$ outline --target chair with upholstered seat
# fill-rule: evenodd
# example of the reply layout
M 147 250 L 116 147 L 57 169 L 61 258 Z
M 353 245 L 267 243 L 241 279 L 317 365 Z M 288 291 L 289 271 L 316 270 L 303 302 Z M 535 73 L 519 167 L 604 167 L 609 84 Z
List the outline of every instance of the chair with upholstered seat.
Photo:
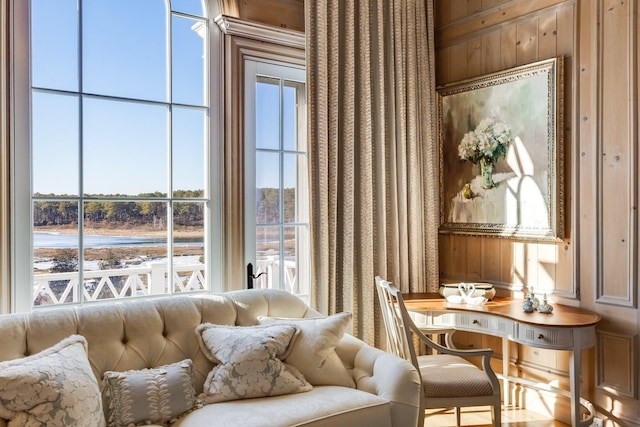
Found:
M 375 281 L 386 330 L 388 351 L 408 360 L 419 370 L 422 380 L 421 413 L 426 409 L 455 407 L 457 425 L 460 425 L 460 414 L 459 407 L 491 405 L 493 425 L 498 427 L 501 423 L 501 401 L 500 386 L 496 375 L 490 365 L 490 360 L 493 353 L 492 349 L 463 350 L 442 346 L 429 338 L 418 328 L 409 315 L 403 300 L 401 292 L 389 282 L 376 276 Z M 439 354 L 416 356 L 413 340 L 413 334 L 428 347 Z M 467 361 L 468 357 L 482 357 L 482 369 Z M 419 427 L 425 421 L 419 421 Z

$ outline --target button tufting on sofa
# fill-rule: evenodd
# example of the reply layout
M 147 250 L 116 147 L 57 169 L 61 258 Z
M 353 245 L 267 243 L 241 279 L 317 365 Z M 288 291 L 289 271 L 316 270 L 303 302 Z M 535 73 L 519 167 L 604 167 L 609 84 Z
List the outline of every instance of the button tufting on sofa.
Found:
M 201 393 L 207 375 L 215 366 L 200 349 L 194 329 L 203 323 L 237 326 L 257 325 L 259 316 L 299 317 L 322 317 L 319 313 L 309 308 L 298 298 L 284 291 L 256 289 L 224 293 L 129 301 L 116 304 L 87 305 L 80 307 L 62 307 L 30 313 L 0 315 L 0 342 L 11 343 L 13 353 L 0 348 L 0 361 L 16 358 L 23 350 L 26 357 L 72 334 L 84 335 L 88 344 L 88 358 L 96 378 L 101 381 L 106 371 L 120 372 L 158 367 L 190 358 L 193 363 L 195 393 Z M 177 420 L 173 427 L 198 427 L 211 425 L 211 419 L 237 427 L 262 425 L 272 427 L 302 426 L 309 427 L 327 426 L 372 427 L 415 426 L 418 420 L 420 388 L 420 379 L 416 370 L 409 362 L 372 347 L 346 333 L 335 350 L 356 384 L 355 388 L 332 385 L 316 385 L 310 392 L 216 403 L 197 407 Z M 7 424 L 0 416 L 0 427 Z

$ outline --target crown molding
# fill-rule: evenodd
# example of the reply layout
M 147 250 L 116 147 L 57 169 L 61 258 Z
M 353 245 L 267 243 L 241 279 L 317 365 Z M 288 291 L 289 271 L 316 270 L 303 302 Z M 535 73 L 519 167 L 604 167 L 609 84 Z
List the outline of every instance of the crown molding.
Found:
M 214 20 L 225 35 L 237 36 L 244 37 L 266 42 L 274 43 L 301 49 L 305 49 L 305 34 L 302 32 L 243 20 L 233 17 L 225 15 L 220 15 Z

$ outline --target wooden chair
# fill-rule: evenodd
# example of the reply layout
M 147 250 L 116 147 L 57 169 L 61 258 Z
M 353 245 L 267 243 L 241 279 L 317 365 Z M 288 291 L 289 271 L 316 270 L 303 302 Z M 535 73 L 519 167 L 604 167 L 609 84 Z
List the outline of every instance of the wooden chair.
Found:
M 389 282 L 376 276 L 375 281 L 387 335 L 388 351 L 408 360 L 419 370 L 422 379 L 421 414 L 428 408 L 441 408 L 454 407 L 457 425 L 460 426 L 460 414 L 459 407 L 492 405 L 493 426 L 501 426 L 501 401 L 500 386 L 496 375 L 489 364 L 493 353 L 492 349 L 461 350 L 443 346 L 433 341 L 418 328 L 410 317 L 403 300 L 401 292 Z M 439 353 L 417 357 L 414 346 L 412 333 L 428 347 Z M 465 358 L 482 356 L 482 370 L 465 359 Z M 419 420 L 418 426 L 422 426 L 424 422 Z

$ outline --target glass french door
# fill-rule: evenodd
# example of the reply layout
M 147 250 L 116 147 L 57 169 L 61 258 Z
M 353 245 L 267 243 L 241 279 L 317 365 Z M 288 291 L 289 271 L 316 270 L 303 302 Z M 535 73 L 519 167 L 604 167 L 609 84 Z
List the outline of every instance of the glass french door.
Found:
M 309 212 L 306 121 L 305 69 L 248 60 L 245 63 L 245 233 L 246 263 L 251 264 L 252 270 L 247 271 L 247 276 L 254 275 L 248 282 L 256 288 L 284 289 L 305 299 L 309 294 Z

